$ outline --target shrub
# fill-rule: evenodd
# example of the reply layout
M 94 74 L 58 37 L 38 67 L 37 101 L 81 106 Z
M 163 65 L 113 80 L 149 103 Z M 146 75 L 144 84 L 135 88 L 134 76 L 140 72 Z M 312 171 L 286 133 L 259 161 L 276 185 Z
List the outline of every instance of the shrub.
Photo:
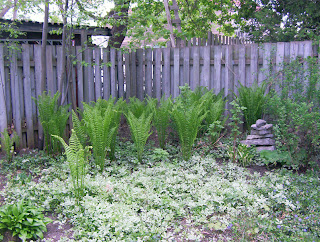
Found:
M 48 218 L 44 217 L 42 208 L 32 205 L 30 201 L 26 202 L 22 200 L 14 204 L 5 205 L 0 208 L 0 231 L 4 231 L 7 230 L 11 231 L 13 236 L 18 236 L 22 241 L 26 241 L 28 239 L 39 239 L 37 238 L 43 239 L 43 232 L 47 232 L 46 225 L 53 221 Z
M 44 93 L 36 99 L 38 100 L 34 99 L 38 107 L 40 121 L 43 127 L 45 140 L 46 150 L 49 153 L 56 151 L 60 151 L 61 146 L 57 142 L 57 140 L 52 140 L 52 135 L 56 135 L 64 138 L 64 133 L 69 116 L 70 115 L 68 111 L 70 105 L 59 106 L 58 101 L 60 94 L 58 91 L 52 98 L 49 90 L 49 94 Z
M 6 159 L 8 162 L 9 163 L 12 161 L 14 153 L 14 143 L 17 145 L 15 146 L 19 146 L 19 137 L 15 131 L 13 131 L 13 133 L 11 137 L 9 135 L 7 129 L 0 133 L 2 134 L 1 141 L 1 147 L 3 151 L 4 151 L 6 155 Z

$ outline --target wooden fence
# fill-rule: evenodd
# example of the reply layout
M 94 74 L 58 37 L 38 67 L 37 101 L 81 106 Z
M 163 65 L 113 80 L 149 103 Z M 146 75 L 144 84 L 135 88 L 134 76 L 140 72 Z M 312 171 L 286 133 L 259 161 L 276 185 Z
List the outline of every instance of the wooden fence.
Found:
M 238 81 L 244 85 L 249 86 L 256 80 L 261 83 L 269 72 L 280 71 L 282 61 L 287 61 L 292 58 L 300 57 L 317 56 L 317 46 L 310 41 L 299 42 L 236 45 L 198 46 L 179 48 L 138 49 L 134 52 L 126 53 L 112 49 L 89 48 L 84 51 L 80 47 L 76 47 L 72 50 L 77 61 L 71 70 L 72 74 L 69 84 L 76 95 L 73 105 L 82 108 L 81 102 L 95 101 L 99 98 L 120 97 L 128 98 L 134 96 L 142 99 L 147 95 L 158 98 L 163 95 L 177 97 L 179 93 L 179 85 L 189 84 L 193 90 L 196 86 L 205 86 L 218 92 L 223 89 L 226 95 L 233 91 L 237 92 Z M 32 98 L 40 95 L 40 67 L 41 45 L 21 45 L 21 51 L 9 51 L 4 45 L 0 45 L 0 92 L 4 93 L 6 112 L 0 112 L 6 115 L 8 126 L 13 125 L 21 139 L 21 146 L 32 148 L 38 146 L 38 131 L 40 127 L 37 115 L 37 108 Z M 47 90 L 55 93 L 58 89 L 58 78 L 62 69 L 62 46 L 47 46 Z M 71 91 L 64 89 L 62 95 L 66 95 L 68 104 L 72 102 Z M 64 83 L 64 88 L 68 85 Z M 4 127 L 0 127 L 2 132 Z

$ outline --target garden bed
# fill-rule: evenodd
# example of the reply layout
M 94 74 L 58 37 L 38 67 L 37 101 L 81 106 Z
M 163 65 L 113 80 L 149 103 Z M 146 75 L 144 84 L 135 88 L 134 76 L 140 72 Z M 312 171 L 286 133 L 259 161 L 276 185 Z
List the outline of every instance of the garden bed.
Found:
M 1 166 L 1 182 L 6 185 L 0 194 L 5 198 L 5 203 L 13 203 L 22 199 L 27 199 L 44 208 L 55 222 L 47 225 L 48 233 L 44 234 L 46 241 L 82 240 L 106 240 L 117 241 L 121 240 L 168 241 L 238 241 L 242 238 L 249 240 L 270 241 L 274 240 L 289 241 L 317 241 L 320 237 L 320 200 L 319 179 L 316 172 L 309 171 L 303 174 L 296 174 L 285 169 L 269 171 L 264 167 L 243 168 L 230 162 L 222 162 L 217 150 L 209 155 L 195 155 L 187 162 L 180 159 L 175 146 L 168 146 L 169 156 L 159 158 L 148 145 L 143 164 L 134 164 L 134 147 L 130 142 L 120 143 L 116 151 L 117 161 L 108 163 L 104 172 L 100 173 L 93 163 L 90 163 L 89 172 L 85 179 L 85 196 L 79 202 L 74 196 L 68 168 L 64 156 L 50 157 L 41 152 L 31 152 L 31 154 L 15 158 L 13 163 L 9 165 L 3 160 Z M 252 169 L 260 171 L 255 173 Z

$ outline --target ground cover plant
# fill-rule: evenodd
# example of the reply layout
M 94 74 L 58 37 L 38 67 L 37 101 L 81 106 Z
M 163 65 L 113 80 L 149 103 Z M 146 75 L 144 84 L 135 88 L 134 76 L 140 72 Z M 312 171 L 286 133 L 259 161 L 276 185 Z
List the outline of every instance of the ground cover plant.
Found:
M 288 241 L 317 241 L 320 237 L 320 200 L 320 194 L 318 173 L 310 172 L 301 175 L 285 169 L 265 173 L 262 177 L 259 173 L 252 173 L 234 163 L 219 164 L 215 161 L 214 154 L 206 157 L 194 156 L 188 161 L 182 160 L 172 148 L 168 155 L 159 155 L 155 159 L 152 151 L 146 152 L 145 158 L 149 160 L 154 159 L 154 163 L 142 164 L 133 164 L 130 160 L 135 158 L 133 143 L 120 143 L 116 149 L 117 160 L 106 166 L 102 174 L 96 169 L 91 167 L 84 179 L 84 196 L 80 200 L 75 196 L 68 161 L 63 157 L 56 157 L 57 160 L 39 171 L 40 178 L 37 182 L 33 179 L 27 181 L 25 186 L 11 178 L 1 193 L 7 204 L 26 199 L 47 211 L 59 214 L 59 220 L 64 221 L 68 220 L 73 226 L 75 240 L 81 241 L 94 240 L 142 240 L 146 241 L 193 240 L 198 241 L 219 239 L 223 241 L 245 241 L 252 240 L 271 241 L 275 240 Z M 41 162 L 31 156 L 14 159 L 19 165 L 19 159 L 25 159 L 24 168 L 32 167 L 32 163 Z M 3 163 L 3 168 L 11 164 Z

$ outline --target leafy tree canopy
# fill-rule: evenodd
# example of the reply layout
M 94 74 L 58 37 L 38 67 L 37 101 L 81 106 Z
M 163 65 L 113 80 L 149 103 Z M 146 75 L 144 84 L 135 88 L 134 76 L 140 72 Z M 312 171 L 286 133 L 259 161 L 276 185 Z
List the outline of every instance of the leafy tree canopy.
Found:
M 85 24 L 89 22 L 94 22 L 99 26 L 108 26 L 112 27 L 113 36 L 111 40 L 112 46 L 116 47 L 120 46 L 125 36 L 130 36 L 132 45 L 140 46 L 142 42 L 146 44 L 157 40 L 161 38 L 168 39 L 170 33 L 167 27 L 167 20 L 163 1 L 157 0 L 115 0 L 111 1 L 97 0 L 88 1 L 82 0 L 50 0 L 50 6 L 56 5 L 50 8 L 50 19 L 56 21 L 61 19 L 61 9 L 69 2 L 67 11 L 68 23 L 77 24 Z M 179 7 L 179 16 L 181 20 L 182 33 L 177 33 L 177 36 L 189 39 L 193 37 L 207 37 L 207 32 L 217 27 L 222 33 L 232 35 L 234 30 L 232 23 L 236 16 L 234 9 L 234 4 L 233 0 L 176 0 Z M 44 0 L 29 1 L 31 0 L 0 0 L 0 2 L 3 7 L 0 11 L 6 12 L 6 16 L 11 16 L 16 8 L 18 12 L 18 18 L 22 19 L 26 11 L 43 13 Z M 105 8 L 102 6 L 111 6 L 114 8 Z M 173 10 L 171 15 L 174 20 Z
M 317 39 L 320 34 L 320 5 L 318 0 L 241 0 L 236 3 L 238 11 L 237 22 L 240 23 L 242 31 L 248 33 L 250 39 L 256 42 L 270 42 L 302 40 L 308 40 Z

